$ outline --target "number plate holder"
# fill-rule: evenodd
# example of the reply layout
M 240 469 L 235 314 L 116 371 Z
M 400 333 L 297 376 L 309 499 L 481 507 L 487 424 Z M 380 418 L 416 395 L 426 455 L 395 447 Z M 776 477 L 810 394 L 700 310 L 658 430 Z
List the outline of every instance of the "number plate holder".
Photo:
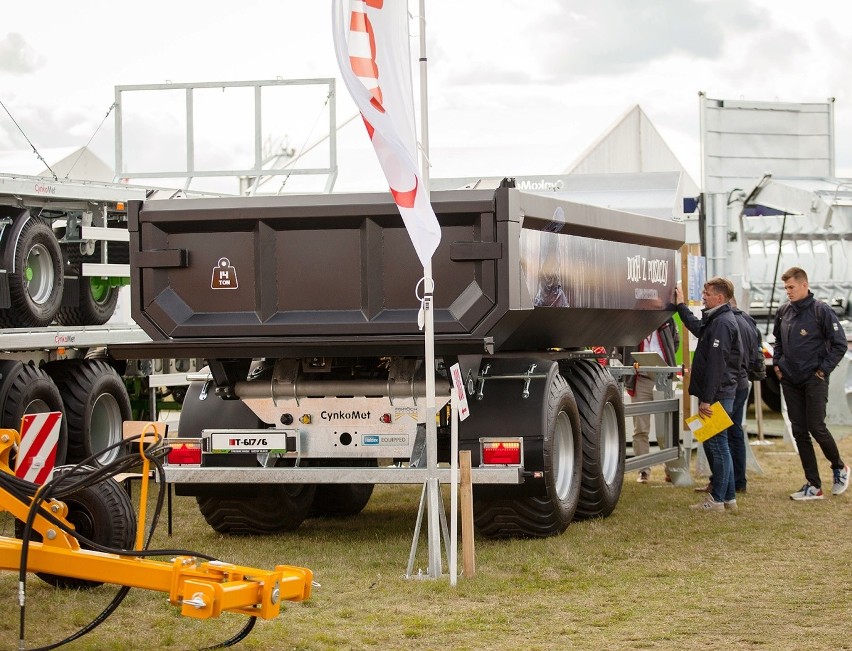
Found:
M 298 444 L 299 434 L 297 430 L 255 430 L 234 430 L 203 430 L 202 435 L 205 442 L 205 452 L 217 454 L 242 453 L 264 453 L 277 454 L 298 453 Z

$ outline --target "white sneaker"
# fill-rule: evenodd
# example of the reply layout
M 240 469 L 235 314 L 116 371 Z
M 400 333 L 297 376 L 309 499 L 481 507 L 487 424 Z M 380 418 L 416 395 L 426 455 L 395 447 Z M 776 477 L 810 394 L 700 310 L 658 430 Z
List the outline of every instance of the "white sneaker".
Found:
M 834 475 L 834 481 L 832 491 L 832 495 L 839 495 L 845 492 L 849 486 L 850 476 L 850 469 L 847 464 L 843 469 L 836 469 L 833 471 Z
M 724 502 L 718 502 L 713 499 L 712 495 L 708 494 L 705 499 L 705 500 L 697 504 L 691 505 L 690 508 L 697 511 L 706 512 L 722 512 L 725 510 L 725 506 Z
M 737 500 L 733 499 L 724 501 L 724 509 L 733 512 L 737 512 L 738 510 Z
M 797 501 L 819 500 L 824 498 L 823 492 L 820 488 L 816 488 L 807 482 L 800 490 L 790 495 L 790 499 Z

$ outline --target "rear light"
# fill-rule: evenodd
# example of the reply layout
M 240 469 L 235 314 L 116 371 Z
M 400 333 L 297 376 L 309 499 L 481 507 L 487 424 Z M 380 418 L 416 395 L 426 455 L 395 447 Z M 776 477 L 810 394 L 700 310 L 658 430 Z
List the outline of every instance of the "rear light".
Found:
M 510 438 L 484 438 L 480 439 L 481 458 L 482 465 L 522 466 L 523 462 L 523 445 L 521 437 L 512 437 Z
M 202 448 L 201 439 L 187 439 L 174 443 L 168 455 L 167 460 L 169 465 L 201 465 Z

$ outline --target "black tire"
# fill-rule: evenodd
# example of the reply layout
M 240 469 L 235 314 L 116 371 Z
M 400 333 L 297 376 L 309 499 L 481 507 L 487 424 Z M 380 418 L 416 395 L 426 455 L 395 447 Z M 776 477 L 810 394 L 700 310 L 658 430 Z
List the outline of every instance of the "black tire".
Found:
M 136 522 L 134 509 L 126 491 L 111 478 L 96 484 L 82 489 L 62 499 L 68 508 L 67 520 L 73 525 L 75 531 L 96 544 L 118 550 L 128 550 L 132 548 L 136 538 Z M 47 583 L 59 588 L 87 589 L 99 586 L 104 582 L 99 582 L 39 572 L 37 576 Z M 15 520 L 15 534 L 20 539 L 23 533 L 23 522 Z M 55 469 L 57 474 L 70 471 L 71 465 Z M 90 545 L 81 542 L 82 549 L 93 549 Z M 33 541 L 40 541 L 41 537 L 34 534 Z M 82 467 L 89 470 L 95 469 Z
M 0 311 L 0 327 L 47 327 L 55 318 L 61 306 L 64 274 L 61 249 L 52 229 L 40 218 L 32 217 L 22 226 L 18 239 L 10 238 L 4 246 L 16 246 L 11 257 L 4 249 L 4 258 L 14 260 L 14 271 L 7 269 L 11 307 Z
M 124 376 L 127 370 L 128 363 L 127 360 L 120 360 L 116 359 L 111 355 L 106 347 L 94 347 L 88 349 L 85 354 L 84 359 L 89 360 L 99 360 L 105 362 L 110 366 L 118 373 L 120 377 Z
M 101 258 L 100 253 L 102 242 L 97 242 L 93 255 L 83 255 L 80 251 L 78 243 L 71 243 L 66 246 L 69 273 L 78 276 L 79 292 L 79 299 L 76 306 L 61 306 L 57 314 L 57 320 L 61 325 L 72 326 L 101 325 L 107 322 L 115 311 L 119 295 L 120 287 L 111 285 L 108 279 L 97 277 L 82 276 L 82 263 L 87 262 L 100 262 Z
M 263 423 L 241 400 L 224 400 L 215 395 L 213 387 L 209 385 L 205 400 L 200 399 L 206 382 L 191 382 L 187 387 L 181 409 L 178 430 L 178 437 L 195 438 L 200 438 L 203 429 L 211 427 L 242 429 L 253 429 L 265 427 Z
M 765 379 L 761 381 L 761 399 L 763 403 L 773 411 L 779 414 L 782 410 L 781 401 L 782 400 L 780 383 L 774 373 L 774 368 L 773 372 L 769 373 Z
M 544 417 L 545 428 L 543 442 L 544 476 L 545 494 L 540 496 L 505 497 L 490 499 L 474 499 L 474 523 L 480 534 L 490 538 L 527 537 L 543 537 L 561 534 L 574 518 L 580 494 L 581 455 L 580 419 L 573 393 L 563 377 L 554 372 L 551 377 Z
M 369 501 L 374 489 L 374 484 L 318 484 L 316 488 L 316 492 L 309 517 L 335 517 L 339 518 L 355 516 L 365 508 Z M 330 461 L 327 465 L 342 467 L 377 467 L 377 461 L 373 459 L 355 460 L 344 463 L 339 461 Z
M 77 463 L 97 453 L 102 453 L 89 463 L 101 467 L 109 464 L 124 453 L 122 445 L 103 453 L 110 445 L 123 441 L 123 422 L 131 419 L 131 407 L 129 395 L 122 379 L 110 365 L 100 360 L 63 360 L 46 364 L 42 369 L 50 375 L 62 398 L 68 431 L 68 450 L 67 459 L 69 463 Z
M 0 398 L 3 402 L 0 406 L 0 427 L 19 431 L 24 414 L 40 413 L 56 411 L 64 412 L 62 399 L 58 389 L 44 371 L 33 366 L 16 361 L 2 360 L 0 364 Z M 56 466 L 65 464 L 68 444 L 68 433 L 66 419 L 62 417 L 55 461 Z
M 181 405 L 184 403 L 187 393 L 188 387 L 184 385 L 176 385 L 168 388 L 169 393 L 176 404 Z
M 617 383 L 605 367 L 593 360 L 578 360 L 563 367 L 566 378 L 574 393 L 581 418 L 583 460 L 582 465 L 582 480 L 576 518 L 584 519 L 609 516 L 617 505 L 623 485 L 625 458 L 625 432 L 623 399 Z
M 234 535 L 261 535 L 294 530 L 299 527 L 309 513 L 314 499 L 316 486 L 312 484 L 273 484 L 260 487 L 256 496 L 240 498 L 215 496 L 200 496 L 196 498 L 201 512 L 208 524 L 218 533 Z
M 221 534 L 244 535 L 269 534 L 296 529 L 309 514 L 317 488 L 313 484 L 252 485 L 231 484 L 220 487 L 207 487 L 196 499 L 203 517 L 214 530 Z M 219 428 L 250 429 L 265 427 L 263 423 L 243 402 L 236 400 L 222 400 L 210 389 L 205 400 L 199 400 L 205 383 L 192 381 L 189 386 L 181 411 L 178 432 L 179 437 L 199 438 L 203 429 L 214 426 Z M 258 463 L 252 455 L 240 455 L 254 467 Z M 183 489 L 178 485 L 175 490 L 180 494 Z

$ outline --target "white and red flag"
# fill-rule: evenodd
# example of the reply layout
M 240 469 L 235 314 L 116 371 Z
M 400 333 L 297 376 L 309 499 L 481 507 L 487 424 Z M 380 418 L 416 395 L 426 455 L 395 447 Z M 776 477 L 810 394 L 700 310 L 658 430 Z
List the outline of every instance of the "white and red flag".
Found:
M 407 22 L 407 0 L 332 0 L 333 37 L 338 63 L 345 85 L 361 113 L 382 169 L 420 261 L 426 268 L 440 241 L 440 227 L 430 203 L 428 191 L 418 173 Z

